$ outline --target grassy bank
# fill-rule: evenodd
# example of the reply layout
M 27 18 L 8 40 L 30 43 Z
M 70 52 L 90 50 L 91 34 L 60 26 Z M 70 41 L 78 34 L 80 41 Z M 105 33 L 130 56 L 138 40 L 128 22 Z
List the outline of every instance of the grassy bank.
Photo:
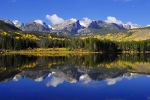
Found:
M 87 50 L 81 49 L 72 50 L 68 48 L 46 48 L 48 49 L 42 48 L 36 48 L 34 49 L 19 50 L 13 50 L 15 51 L 9 50 L 3 50 L 3 54 L 14 54 L 29 55 L 59 55 L 60 57 L 60 55 L 75 54 L 83 54 L 98 53 L 103 53 L 101 52 L 91 52 Z
M 8 55 L 9 54 L 14 54 L 27 55 L 42 56 L 62 56 L 71 55 L 69 54 L 74 55 L 83 55 L 95 53 L 104 53 L 102 52 L 92 52 L 88 50 L 82 49 L 78 49 L 62 48 L 34 48 L 34 49 L 18 50 L 2 50 L 1 49 L 0 54 Z M 136 51 L 122 51 L 117 53 L 123 53 L 136 54 L 141 53 L 139 54 L 146 53 L 150 53 L 150 51 L 141 52 L 134 50 Z M 114 52 L 110 52 L 108 53 L 112 53 Z

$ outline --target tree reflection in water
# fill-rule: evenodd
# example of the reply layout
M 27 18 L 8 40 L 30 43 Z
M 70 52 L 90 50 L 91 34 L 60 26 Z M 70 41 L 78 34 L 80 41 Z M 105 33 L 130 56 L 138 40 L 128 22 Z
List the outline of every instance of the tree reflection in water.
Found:
M 120 81 L 125 78 L 130 80 L 131 79 L 135 77 L 137 77 L 141 75 L 149 75 L 150 73 L 150 55 L 148 54 L 131 54 L 133 55 L 125 54 L 92 54 L 88 55 L 78 55 L 56 56 L 41 56 L 9 55 L 1 55 L 0 58 L 0 82 L 18 81 L 24 78 L 27 78 L 36 82 L 40 82 L 44 80 L 46 78 L 50 77 L 49 83 L 48 81 L 45 86 L 51 86 L 55 87 L 60 84 L 61 84 L 66 81 L 66 82 L 75 83 L 82 81 L 83 84 L 87 84 L 92 81 L 94 82 L 98 82 L 106 79 L 107 85 L 113 85 L 117 82 Z

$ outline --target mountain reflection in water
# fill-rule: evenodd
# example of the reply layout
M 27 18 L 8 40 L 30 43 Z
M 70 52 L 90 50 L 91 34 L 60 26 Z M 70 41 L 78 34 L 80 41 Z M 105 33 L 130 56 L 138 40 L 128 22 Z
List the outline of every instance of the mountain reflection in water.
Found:
M 117 82 L 123 80 L 121 79 L 126 79 L 130 80 L 133 78 L 138 77 L 142 75 L 146 75 L 149 76 L 150 74 L 150 55 L 148 54 L 142 54 L 134 55 L 136 54 L 131 55 L 127 54 L 110 54 L 106 55 L 102 54 L 93 54 L 89 55 L 79 55 L 57 56 L 36 56 L 14 55 L 1 55 L 0 58 L 0 82 L 20 81 L 21 80 L 25 78 L 32 80 L 36 82 L 41 82 L 45 80 L 47 78 L 49 78 L 49 81 L 44 84 L 48 87 L 51 86 L 56 87 L 60 84 L 62 84 L 65 82 L 74 83 L 78 83 L 87 84 L 91 82 L 95 82 L 106 81 L 107 85 L 113 85 Z

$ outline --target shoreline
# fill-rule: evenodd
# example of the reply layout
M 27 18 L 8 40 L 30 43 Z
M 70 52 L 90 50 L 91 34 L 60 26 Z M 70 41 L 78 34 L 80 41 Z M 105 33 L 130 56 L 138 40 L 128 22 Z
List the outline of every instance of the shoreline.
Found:
M 0 54 L 9 55 L 10 54 L 14 54 L 29 55 L 62 55 L 77 54 L 75 55 L 86 54 L 84 55 L 89 54 L 102 54 L 102 52 L 91 52 L 87 50 L 79 49 L 74 50 L 70 50 L 67 48 L 46 48 L 48 49 L 42 48 L 35 48 L 37 49 L 22 50 L 13 50 L 15 51 L 11 50 L 3 50 L 2 54 L 1 52 Z
M 105 52 L 93 52 L 80 48 L 82 49 L 74 49 L 72 50 L 68 48 L 34 48 L 34 49 L 18 50 L 2 50 L 1 49 L 0 54 L 5 55 L 17 54 L 24 55 L 57 55 L 55 56 L 60 55 L 71 55 L 69 54 L 75 55 L 79 55 L 94 54 L 102 54 Z M 128 54 L 145 54 L 150 53 L 150 51 L 141 52 L 137 51 L 124 51 L 120 52 L 108 52 L 107 54 L 115 53 Z

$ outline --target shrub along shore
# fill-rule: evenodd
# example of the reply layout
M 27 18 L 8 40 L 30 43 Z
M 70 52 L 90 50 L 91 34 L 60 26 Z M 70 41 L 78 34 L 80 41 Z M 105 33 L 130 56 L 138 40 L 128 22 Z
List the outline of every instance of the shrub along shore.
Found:
M 19 50 L 11 51 L 13 50 L 3 50 L 3 54 L 19 54 L 28 55 L 29 54 L 31 55 L 42 54 L 40 55 L 44 54 L 42 55 L 47 54 L 84 54 L 99 53 L 103 53 L 101 52 L 89 52 L 91 51 L 81 49 L 71 50 L 68 48 L 46 48 L 48 49 L 44 48 L 35 48 L 33 49 Z

